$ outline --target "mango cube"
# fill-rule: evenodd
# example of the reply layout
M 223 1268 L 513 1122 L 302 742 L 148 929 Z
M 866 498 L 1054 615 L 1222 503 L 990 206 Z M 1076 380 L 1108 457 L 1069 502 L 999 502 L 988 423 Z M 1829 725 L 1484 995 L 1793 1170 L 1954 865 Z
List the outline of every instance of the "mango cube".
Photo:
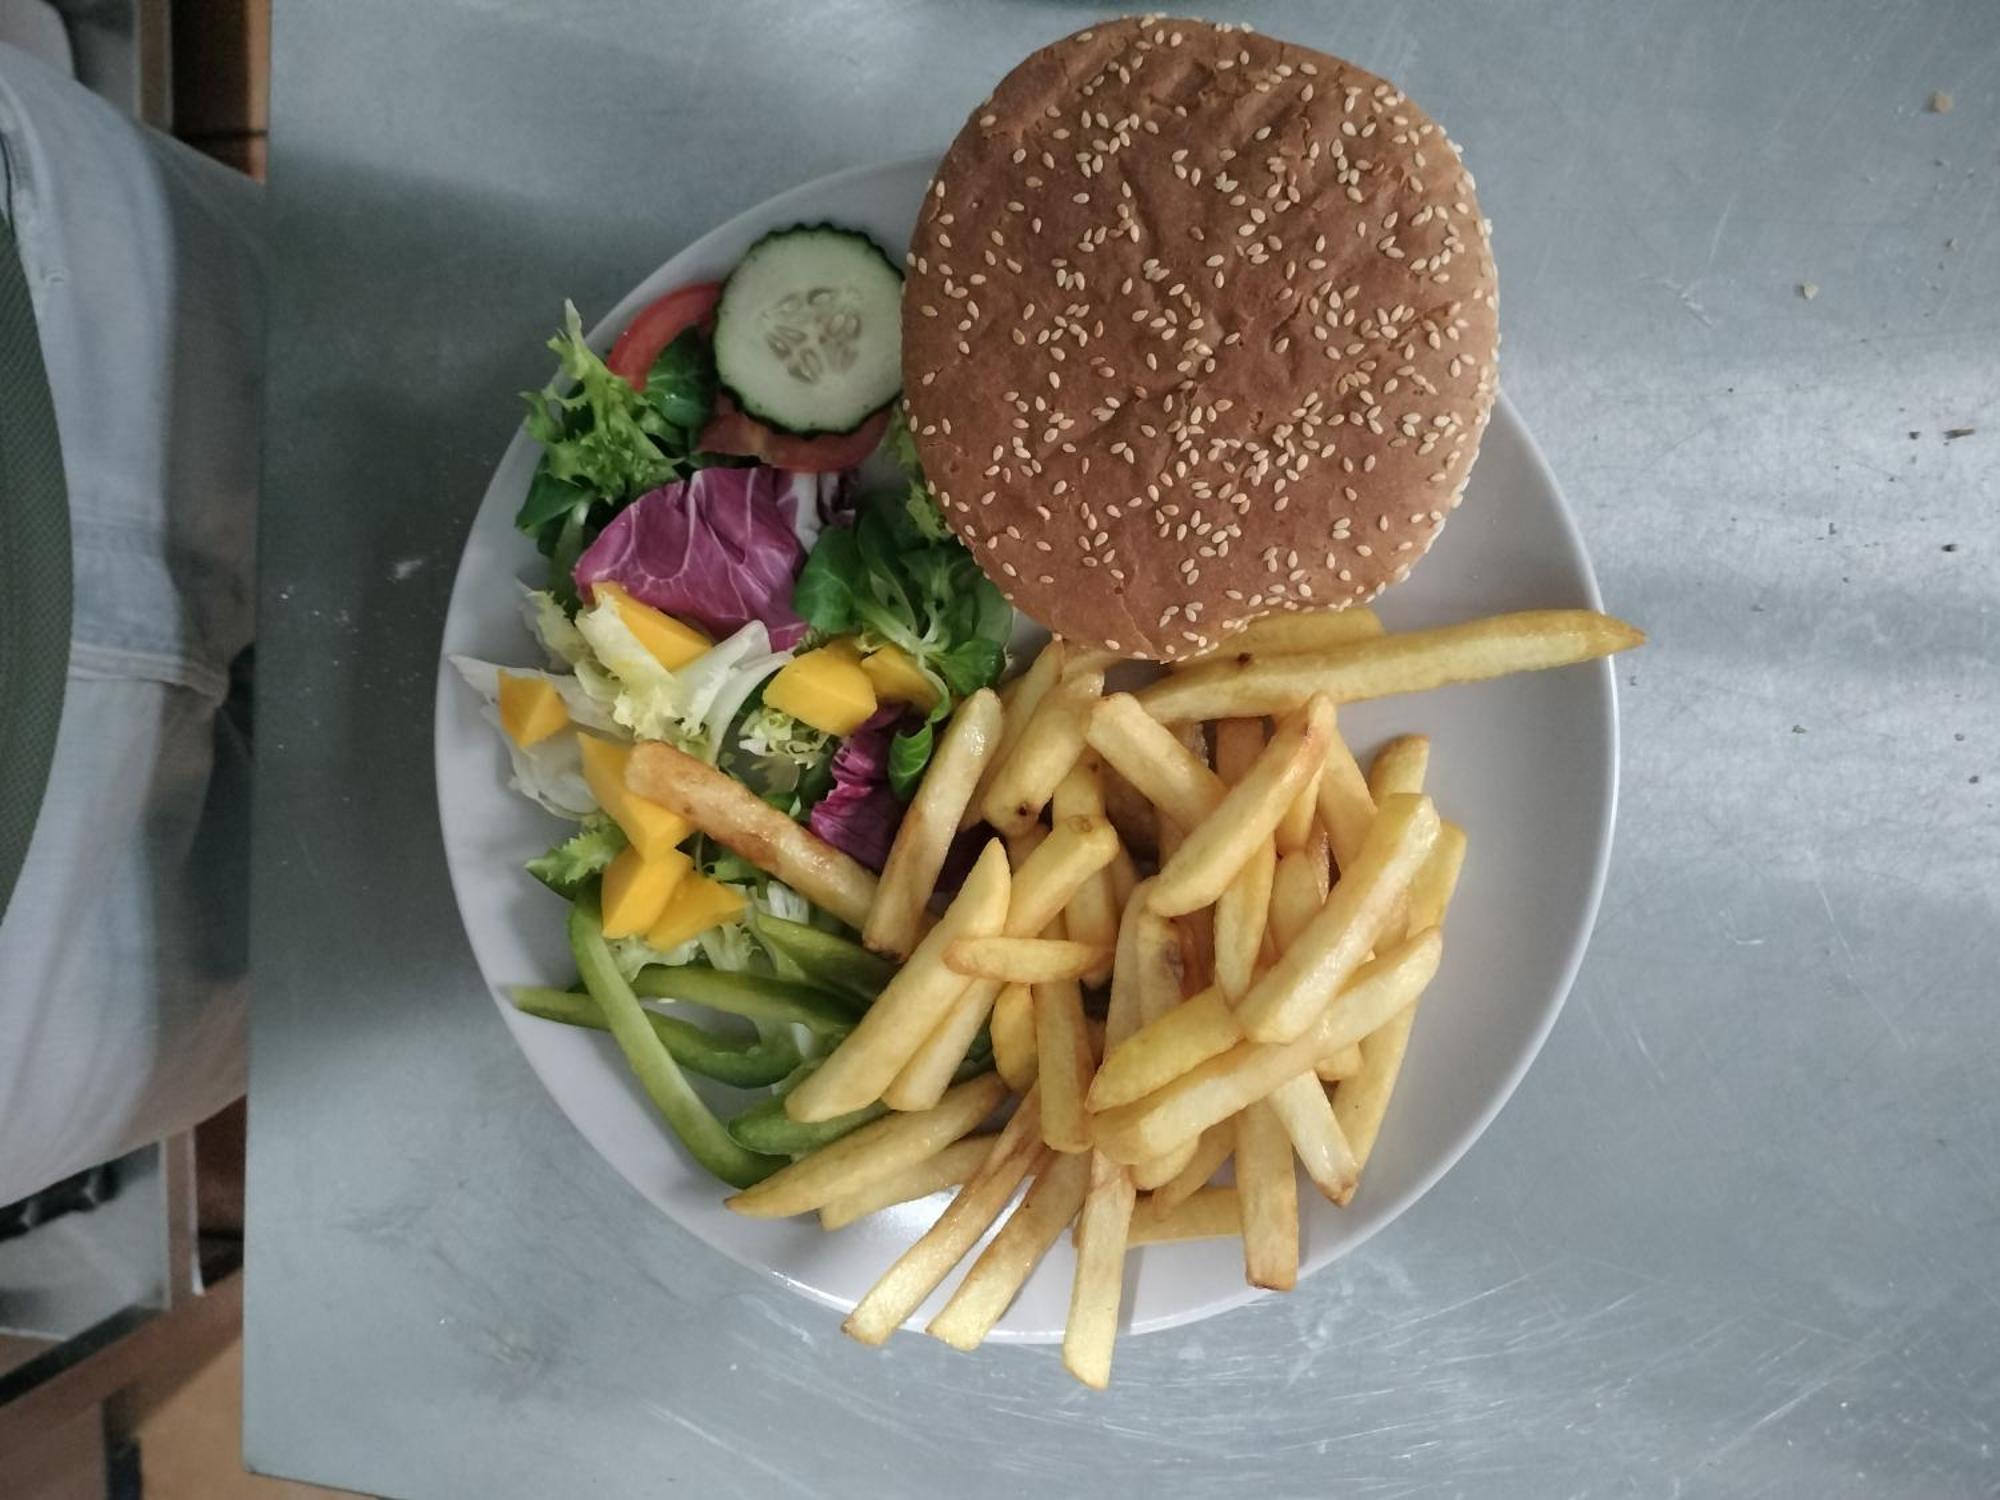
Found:
M 659 920 L 675 891 L 693 867 L 691 857 L 676 849 L 654 859 L 644 859 L 633 846 L 623 850 L 605 871 L 602 884 L 603 931 L 606 938 L 620 938 L 645 932 Z
M 498 713 L 503 730 L 518 747 L 526 749 L 550 737 L 570 724 L 570 715 L 557 689 L 547 678 L 537 675 L 515 675 L 502 670 L 498 676 Z
M 937 700 L 937 690 L 905 652 L 894 645 L 885 645 L 863 659 L 860 665 L 872 683 L 879 699 L 907 704 L 922 712 L 928 712 Z
M 600 581 L 592 587 L 593 601 L 612 603 L 620 620 L 645 649 L 667 670 L 675 670 L 707 652 L 713 644 L 702 632 L 655 607 L 635 599 L 620 586 Z
M 632 748 L 581 732 L 578 737 L 585 782 L 599 806 L 620 828 L 642 859 L 657 860 L 669 853 L 692 833 L 692 825 L 666 807 L 630 793 L 625 784 L 625 772 Z
M 816 729 L 835 736 L 847 736 L 876 712 L 877 703 L 875 688 L 863 668 L 831 646 L 798 655 L 773 677 L 765 689 L 764 702 Z
M 746 903 L 740 890 L 697 874 L 688 876 L 677 885 L 663 913 L 646 934 L 648 944 L 657 949 L 668 950 L 720 924 L 741 919 Z

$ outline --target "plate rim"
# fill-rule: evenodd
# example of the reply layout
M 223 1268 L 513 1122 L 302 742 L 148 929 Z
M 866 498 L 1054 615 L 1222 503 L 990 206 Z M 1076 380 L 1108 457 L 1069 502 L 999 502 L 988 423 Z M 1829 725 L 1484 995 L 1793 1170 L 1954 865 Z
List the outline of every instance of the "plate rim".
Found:
M 1595 826 L 1584 899 L 1576 911 L 1576 934 L 1563 957 L 1549 1000 L 1519 1043 L 1515 1060 L 1486 1104 L 1454 1134 L 1429 1168 L 1417 1174 L 1334 1247 L 1301 1256 L 1299 1283 L 1365 1246 L 1434 1188 L 1484 1135 L 1516 1093 L 1566 1006 L 1594 933 L 1608 876 L 1619 807 L 1622 759 L 1616 674 L 1608 660 L 1598 659 L 1569 669 L 1597 671 L 1605 689 L 1593 731 L 1602 738 L 1606 800 Z M 438 670 L 432 706 L 432 757 L 439 832 L 459 926 L 475 969 L 514 1041 L 552 1104 L 606 1166 L 654 1212 L 713 1252 L 820 1305 L 845 1314 L 854 1304 L 769 1264 L 752 1260 L 669 1210 L 629 1176 L 593 1131 L 566 1108 L 546 1062 L 523 1035 L 527 1020 L 486 977 L 467 920 L 453 841 L 445 825 L 447 696 L 463 690 L 446 648 L 473 551 L 473 532 L 518 454 L 533 442 L 521 424 L 501 451 L 466 525 L 438 639 Z M 935 166 L 942 153 L 919 152 L 877 162 L 859 163 L 795 184 L 741 210 L 695 237 L 642 276 L 587 332 L 586 343 L 600 354 L 667 280 L 668 269 L 690 258 L 698 262 L 705 246 L 784 215 L 788 206 L 803 198 L 815 199 L 854 182 Z M 1553 516 L 1577 568 L 1588 607 L 1602 611 L 1603 600 L 1595 568 L 1570 502 L 1536 437 L 1502 388 L 1496 395 L 1496 409 L 1538 483 L 1554 501 Z M 1129 1318 L 1120 1333 L 1138 1335 L 1189 1325 L 1276 1294 L 1239 1283 L 1213 1297 L 1143 1319 Z M 987 1337 L 990 1343 L 1049 1344 L 1061 1341 L 1061 1331 L 1013 1330 L 1000 1326 Z

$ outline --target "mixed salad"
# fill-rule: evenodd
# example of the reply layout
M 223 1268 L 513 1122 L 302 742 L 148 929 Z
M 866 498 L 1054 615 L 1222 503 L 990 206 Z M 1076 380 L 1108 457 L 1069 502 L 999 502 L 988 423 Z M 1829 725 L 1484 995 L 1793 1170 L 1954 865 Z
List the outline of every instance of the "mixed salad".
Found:
M 651 1098 L 699 1162 L 740 1187 L 882 1112 L 802 1126 L 786 1118 L 781 1099 L 853 1025 L 894 969 L 793 891 L 624 787 L 623 764 L 638 741 L 663 740 L 712 764 L 862 863 L 879 870 L 954 705 L 1000 678 L 1013 612 L 940 517 L 899 414 L 901 272 L 867 236 L 826 225 L 796 225 L 760 239 L 724 281 L 680 287 L 643 309 L 602 359 L 587 346 L 573 305 L 551 344 L 558 371 L 546 389 L 526 394 L 528 431 L 543 449 L 516 523 L 547 561 L 543 577 L 521 584 L 521 616 L 546 659 L 537 668 L 453 658 L 505 740 L 515 789 L 575 827 L 525 869 L 568 905 L 567 929 L 581 984 L 516 991 L 520 1008 L 553 1021 L 613 1030 Z M 687 1074 L 772 1093 L 724 1121 L 687 1082 Z M 991 1066 L 982 1039 L 967 1057 L 967 1071 Z M 698 1007 L 668 1013 L 642 1000 Z

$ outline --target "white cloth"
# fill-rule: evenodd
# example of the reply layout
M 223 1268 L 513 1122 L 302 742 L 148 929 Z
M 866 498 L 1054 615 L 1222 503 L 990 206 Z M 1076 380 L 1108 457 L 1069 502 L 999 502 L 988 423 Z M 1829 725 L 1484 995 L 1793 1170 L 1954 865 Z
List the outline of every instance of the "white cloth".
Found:
M 0 206 L 11 220 L 34 306 L 63 452 L 71 515 L 74 585 L 69 677 L 49 785 L 15 892 L 0 923 L 0 1203 L 200 1120 L 243 1089 L 245 748 L 217 712 L 251 632 L 264 247 L 261 194 L 254 184 L 139 126 L 41 62 L 0 45 Z

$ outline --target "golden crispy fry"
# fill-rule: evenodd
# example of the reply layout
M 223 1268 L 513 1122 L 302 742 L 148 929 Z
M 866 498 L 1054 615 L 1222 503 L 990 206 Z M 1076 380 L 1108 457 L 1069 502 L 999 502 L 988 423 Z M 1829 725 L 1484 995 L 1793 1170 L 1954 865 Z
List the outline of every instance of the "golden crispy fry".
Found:
M 954 1198 L 930 1230 L 911 1247 L 863 1297 L 842 1326 L 844 1331 L 863 1344 L 879 1345 L 908 1318 L 999 1217 L 1023 1180 L 1047 1155 L 1039 1139 L 1038 1095 L 1030 1092 L 998 1136 L 985 1164 Z
M 1379 1132 L 1406 1050 L 1417 1007 L 1412 1002 L 1367 1035 L 1360 1042 L 1360 1067 L 1337 1085 L 1333 1099 L 1334 1112 L 1361 1166 L 1365 1166 Z M 1455 825 L 1445 824 L 1431 858 L 1412 890 L 1410 904 L 1412 921 L 1442 922 L 1465 853 L 1465 833 Z
M 1299 1257 L 1299 1224 L 1296 1180 L 1290 1141 L 1268 1103 L 1250 1104 L 1238 1121 L 1235 1159 L 1244 1244 L 1246 1277 L 1253 1285 L 1272 1290 L 1291 1290 L 1296 1283 Z
M 1098 647 L 1080 647 L 1071 642 L 1064 641 L 1067 653 L 1062 674 L 1067 676 L 1090 672 L 1103 673 L 1127 659 L 1117 652 Z
M 1032 986 L 1036 1041 L 1038 1085 L 1042 1096 L 1042 1139 L 1052 1150 L 1081 1153 L 1089 1148 L 1090 1136 L 1084 1102 L 1092 1081 L 1094 1058 L 1079 987 L 1075 981 L 1056 981 Z
M 1085 728 L 1102 693 L 1102 671 L 1064 672 L 1046 693 L 1005 761 L 999 764 L 987 785 L 980 811 L 987 821 L 1004 833 L 1016 834 L 1038 821 L 1058 785 L 1083 752 Z
M 1239 1236 L 1243 1232 L 1238 1190 L 1234 1187 L 1202 1187 L 1175 1204 L 1162 1206 L 1157 1193 L 1137 1200 L 1128 1230 L 1128 1246 Z
M 961 1185 L 970 1179 L 989 1154 L 995 1139 L 994 1135 L 966 1135 L 925 1160 L 855 1192 L 833 1199 L 818 1211 L 823 1230 L 832 1231 L 882 1209 L 925 1197 L 949 1187 Z
M 1142 932 L 1142 921 L 1148 914 L 1144 901 L 1144 891 L 1140 888 L 1122 910 L 1105 1020 L 1105 1046 L 1107 1054 L 1140 1028 L 1145 1019 L 1140 991 L 1141 948 L 1147 937 Z
M 1131 1173 L 1134 1187 L 1142 1191 L 1152 1191 L 1176 1179 L 1193 1159 L 1199 1143 L 1198 1139 L 1192 1139 L 1159 1155 L 1131 1165 Z
M 1229 1050 L 1244 1038 L 1242 1028 L 1220 991 L 1210 988 L 1198 993 L 1155 1022 L 1146 1025 L 1106 1056 L 1088 1095 L 1092 1111 L 1104 1111 L 1143 1098 L 1212 1057 Z M 1168 1141 L 1162 1149 L 1178 1143 Z
M 1108 964 L 1111 950 L 1072 940 L 999 936 L 958 939 L 945 949 L 945 962 L 952 970 L 967 977 L 989 979 L 1003 983 L 1030 984 L 1065 979 L 1080 979 L 1094 969 Z
M 1282 1044 L 1244 1042 L 1215 1055 L 1129 1103 L 1095 1114 L 1092 1134 L 1098 1148 L 1125 1161 L 1140 1161 L 1159 1154 L 1226 1120 L 1252 1102 L 1263 1099 L 1289 1079 L 1312 1070 L 1317 1060 L 1371 1034 L 1413 1003 L 1436 970 L 1442 947 L 1438 931 L 1430 928 L 1364 966 L 1306 1034 Z M 1106 1060 L 1106 1072 L 1117 1058 Z
M 1059 934 L 1047 931 L 1078 884 L 1100 868 L 1117 849 L 1115 834 L 1102 821 L 1066 820 L 1044 836 L 1039 827 L 1011 842 L 1016 862 L 1004 935 L 1015 937 Z M 894 1109 L 924 1108 L 940 1097 L 1000 993 L 997 982 L 977 979 L 967 986 L 942 1020 L 926 1038 L 882 1096 Z
M 1000 990 L 992 1008 L 990 1029 L 996 1068 L 1010 1090 L 1021 1094 L 1034 1085 L 1038 1072 L 1035 1026 L 1031 991 L 1025 986 L 1006 986 Z
M 1082 1384 L 1102 1391 L 1108 1384 L 1121 1300 L 1127 1235 L 1136 1195 L 1126 1168 L 1092 1152 L 1090 1186 L 1077 1222 L 1076 1264 L 1063 1345 L 1063 1364 Z
M 957 938 L 998 933 L 1004 926 L 1011 882 L 1005 852 L 998 840 L 991 840 L 949 908 L 851 1032 L 814 1073 L 785 1098 L 789 1117 L 802 1122 L 823 1121 L 878 1101 L 964 992 L 969 981 L 945 965 L 944 953 Z
M 1164 725 L 1150 716 L 1131 695 L 1117 694 L 1102 699 L 1093 710 L 1086 734 L 1091 748 L 1182 830 L 1193 829 L 1220 803 L 1226 790 L 1221 780 Z
M 634 794 L 662 805 L 766 873 L 774 876 L 826 911 L 857 929 L 865 924 L 874 903 L 878 884 L 872 872 L 763 800 L 742 783 L 665 742 L 639 743 L 626 765 L 627 785 Z
M 1119 908 L 1109 868 L 1094 873 L 1079 884 L 1064 908 L 1065 928 L 1070 938 L 1102 948 L 1102 958 L 1083 976 L 1088 984 L 1099 985 L 1109 978 L 1111 953 L 1116 941 Z M 1107 821 L 1097 772 L 1098 758 L 1087 750 L 1055 789 L 1051 809 L 1057 821 L 1080 817 Z
M 1317 791 L 1317 807 L 1320 824 L 1329 837 L 1334 864 L 1344 871 L 1358 856 L 1378 809 L 1368 790 L 1366 779 L 1352 752 L 1337 729 L 1329 745 Z
M 862 933 L 865 944 L 877 951 L 906 958 L 922 936 L 928 904 L 949 847 L 983 770 L 996 750 L 1003 719 L 999 698 L 984 688 L 959 704 L 952 714 L 941 743 L 901 823 L 881 875 L 875 899 Z
M 1610 617 L 1584 610 L 1550 610 L 1501 615 L 1434 629 L 1385 635 L 1319 651 L 1294 655 L 1236 656 L 1166 677 L 1141 692 L 1139 701 L 1156 717 L 1170 722 L 1288 713 L 1317 693 L 1341 704 L 1576 663 L 1635 647 L 1646 641 L 1643 632 Z
M 1285 855 L 1277 863 L 1271 891 L 1269 925 L 1280 953 L 1295 943 L 1324 904 L 1326 889 L 1322 884 L 1325 874 L 1324 865 L 1316 865 L 1311 850 L 1299 850 Z
M 1266 657 L 1316 651 L 1382 635 L 1383 625 L 1374 611 L 1362 605 L 1347 608 L 1270 614 L 1253 621 L 1214 650 L 1172 664 L 1172 670 L 1183 671 L 1215 662 L 1234 663 L 1245 656 Z
M 1140 882 L 1141 877 L 1133 858 L 1121 842 L 1107 870 L 1113 890 L 1115 908 L 1121 914 L 1129 902 L 1132 892 Z
M 1169 1210 L 1210 1183 L 1234 1150 L 1236 1117 L 1232 1116 L 1208 1127 L 1195 1139 L 1187 1161 L 1180 1171 L 1153 1191 L 1152 1200 L 1161 1211 Z
M 967 1273 L 949 1300 L 924 1331 L 960 1350 L 976 1349 L 1012 1302 L 1034 1268 L 1081 1209 L 1090 1184 L 1091 1155 L 1053 1153 L 1036 1176 L 1024 1198 Z
M 1290 801 L 1323 761 L 1334 729 L 1332 704 L 1316 697 L 1301 717 L 1286 724 L 1208 818 L 1191 830 L 1155 878 L 1150 901 L 1163 914 L 1180 915 L 1213 903 L 1260 845 L 1270 840 Z
M 845 1136 L 725 1200 L 731 1210 L 753 1217 L 783 1217 L 813 1211 L 923 1161 L 970 1131 L 995 1110 L 1009 1090 L 997 1075 L 982 1075 L 952 1089 L 938 1105 L 924 1112 L 888 1115 Z
M 1362 1064 L 1362 1054 L 1358 1043 L 1350 1043 L 1322 1057 L 1315 1065 L 1315 1073 L 1321 1079 L 1328 1082 L 1337 1082 L 1354 1076 L 1360 1071 Z
M 1371 797 L 1377 805 L 1388 795 L 1397 793 L 1414 794 L 1423 791 L 1429 758 L 1430 744 L 1428 737 L 1421 734 L 1407 734 L 1390 740 L 1378 750 L 1368 772 L 1368 787 Z
M 1002 688 L 1005 713 L 1000 739 L 993 755 L 988 758 L 973 796 L 961 819 L 961 827 L 970 827 L 981 819 L 986 795 L 996 770 L 1010 757 L 1049 689 L 1061 677 L 1066 661 L 1066 651 L 1062 641 L 1058 637 L 1047 644 L 1024 673 Z
M 1133 945 L 1130 960 L 1136 987 L 1139 1025 L 1151 1024 L 1179 1006 L 1188 992 L 1185 964 L 1179 930 L 1173 921 L 1154 912 L 1144 899 L 1147 893 L 1141 889 L 1133 894 L 1138 910 L 1132 919 L 1134 924 Z
M 1275 845 L 1268 839 L 1256 846 L 1249 858 L 1217 900 L 1214 909 L 1214 967 L 1216 984 L 1233 1003 L 1247 994 L 1264 948 L 1277 860 Z
M 1342 874 L 1327 902 L 1302 935 L 1254 985 L 1240 1007 L 1242 1026 L 1253 1041 L 1286 1042 L 1307 1031 L 1377 943 L 1385 924 L 1436 841 L 1439 820 L 1428 798 L 1399 796 L 1389 798 L 1356 859 Z
M 1275 831 L 1274 837 L 1279 854 L 1303 850 L 1310 844 L 1317 828 L 1317 799 L 1319 782 L 1324 768 L 1315 769 L 1288 806 Z
M 1331 1202 L 1345 1202 L 1359 1179 L 1359 1164 L 1338 1124 L 1322 1083 L 1310 1070 L 1296 1074 L 1268 1094 L 1266 1101 L 1281 1123 L 1309 1179 Z

